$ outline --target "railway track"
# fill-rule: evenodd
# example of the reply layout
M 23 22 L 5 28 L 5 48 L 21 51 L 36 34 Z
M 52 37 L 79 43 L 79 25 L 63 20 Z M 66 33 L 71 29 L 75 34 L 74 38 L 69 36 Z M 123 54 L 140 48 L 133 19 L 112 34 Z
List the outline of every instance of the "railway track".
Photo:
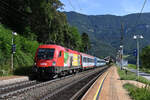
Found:
M 102 73 L 106 71 L 107 68 L 105 68 L 101 70 L 94 73 L 91 73 L 86 76 L 79 79 L 69 84 L 66 84 L 64 87 L 60 88 L 54 92 L 49 94 L 43 98 L 39 99 L 42 100 L 61 100 L 59 99 L 64 100 L 80 100 L 81 98 L 90 87 Z
M 20 82 L 15 84 L 14 82 L 14 84 L 6 85 L 0 87 L 0 100 L 3 99 L 5 99 L 18 93 L 23 92 L 27 90 L 33 86 L 37 84 L 41 84 L 35 80 L 33 81 L 28 81 Z
M 73 94 L 67 97 L 68 98 L 73 98 L 73 95 L 75 99 L 76 98 L 75 93 L 78 97 L 78 95 L 76 94 L 81 88 L 82 87 L 86 85 L 82 83 L 86 83 L 86 84 L 94 78 L 99 73 L 106 68 L 102 67 L 104 68 L 99 68 L 91 70 L 88 70 L 77 74 L 64 77 L 44 82 L 30 81 L 25 83 L 23 82 L 20 84 L 14 84 L 10 86 L 4 87 L 0 87 L 0 100 L 34 100 L 56 100 L 52 98 L 57 98 L 58 94 L 62 94 L 60 95 L 63 96 L 62 93 L 64 94 L 63 90 L 64 92 L 67 89 L 73 88 L 74 86 L 77 90 L 73 93 L 69 93 L 69 94 Z M 76 86 L 76 85 L 81 87 L 75 87 Z M 69 91 L 71 92 L 75 91 L 73 90 L 74 91 Z M 86 90 L 84 89 L 83 89 L 84 91 Z M 66 100 L 68 99 L 63 99 Z
M 31 85 L 33 85 L 37 83 L 37 81 L 33 80 L 35 81 L 27 81 L 15 84 L 4 86 L 0 87 L 0 94 L 3 94 L 9 92 L 14 91 L 18 89 L 23 87 L 27 87 Z

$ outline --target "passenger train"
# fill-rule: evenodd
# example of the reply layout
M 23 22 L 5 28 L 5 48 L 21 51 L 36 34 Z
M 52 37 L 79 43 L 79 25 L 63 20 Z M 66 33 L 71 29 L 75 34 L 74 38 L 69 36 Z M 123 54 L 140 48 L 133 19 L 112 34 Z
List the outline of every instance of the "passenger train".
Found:
M 61 75 L 59 76 L 70 73 L 74 73 L 88 69 L 89 69 L 106 65 L 106 64 L 105 60 L 92 56 L 88 54 L 83 53 L 66 48 L 63 47 L 58 45 L 40 45 L 37 50 L 35 56 L 35 64 L 33 68 L 33 71 L 36 76 L 44 77 L 48 77 L 52 78 Z

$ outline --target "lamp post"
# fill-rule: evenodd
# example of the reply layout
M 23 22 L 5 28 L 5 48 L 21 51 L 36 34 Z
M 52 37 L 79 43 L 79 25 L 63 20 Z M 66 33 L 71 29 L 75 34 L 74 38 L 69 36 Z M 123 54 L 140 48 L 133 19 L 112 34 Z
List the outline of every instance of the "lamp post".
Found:
M 123 45 L 120 45 L 120 54 L 121 58 L 120 56 L 121 60 L 121 71 L 123 68 Z
M 13 55 L 15 52 L 15 48 L 14 39 L 14 35 L 18 35 L 17 34 L 16 32 L 12 32 L 12 47 L 11 60 L 11 70 L 13 73 Z
M 136 61 L 137 69 L 137 74 L 139 80 L 139 39 L 143 39 L 144 37 L 141 35 L 134 35 L 133 39 L 136 39 L 137 45 L 137 63 Z

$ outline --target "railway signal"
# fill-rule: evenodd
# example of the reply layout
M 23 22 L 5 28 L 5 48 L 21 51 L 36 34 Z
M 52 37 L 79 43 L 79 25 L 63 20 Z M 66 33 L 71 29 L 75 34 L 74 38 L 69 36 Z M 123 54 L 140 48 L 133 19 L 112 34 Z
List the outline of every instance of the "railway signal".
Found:
M 133 52 L 133 56 L 137 57 L 137 49 L 134 49 Z
M 12 52 L 13 54 L 16 53 L 16 45 L 14 43 L 12 46 Z

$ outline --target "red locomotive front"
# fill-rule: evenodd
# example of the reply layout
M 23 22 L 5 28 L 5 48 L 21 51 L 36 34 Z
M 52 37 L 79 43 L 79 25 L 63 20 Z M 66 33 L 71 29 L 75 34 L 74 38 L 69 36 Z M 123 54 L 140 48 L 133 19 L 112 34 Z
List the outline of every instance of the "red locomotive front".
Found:
M 37 75 L 41 76 L 42 75 L 47 76 L 51 75 L 49 76 L 53 76 L 56 74 L 54 73 L 59 73 L 60 69 L 62 68 L 59 68 L 64 66 L 64 58 L 63 56 L 64 48 L 60 46 L 56 45 L 40 45 L 38 49 L 37 50 L 35 57 L 35 67 L 34 65 L 33 70 L 36 74 Z

